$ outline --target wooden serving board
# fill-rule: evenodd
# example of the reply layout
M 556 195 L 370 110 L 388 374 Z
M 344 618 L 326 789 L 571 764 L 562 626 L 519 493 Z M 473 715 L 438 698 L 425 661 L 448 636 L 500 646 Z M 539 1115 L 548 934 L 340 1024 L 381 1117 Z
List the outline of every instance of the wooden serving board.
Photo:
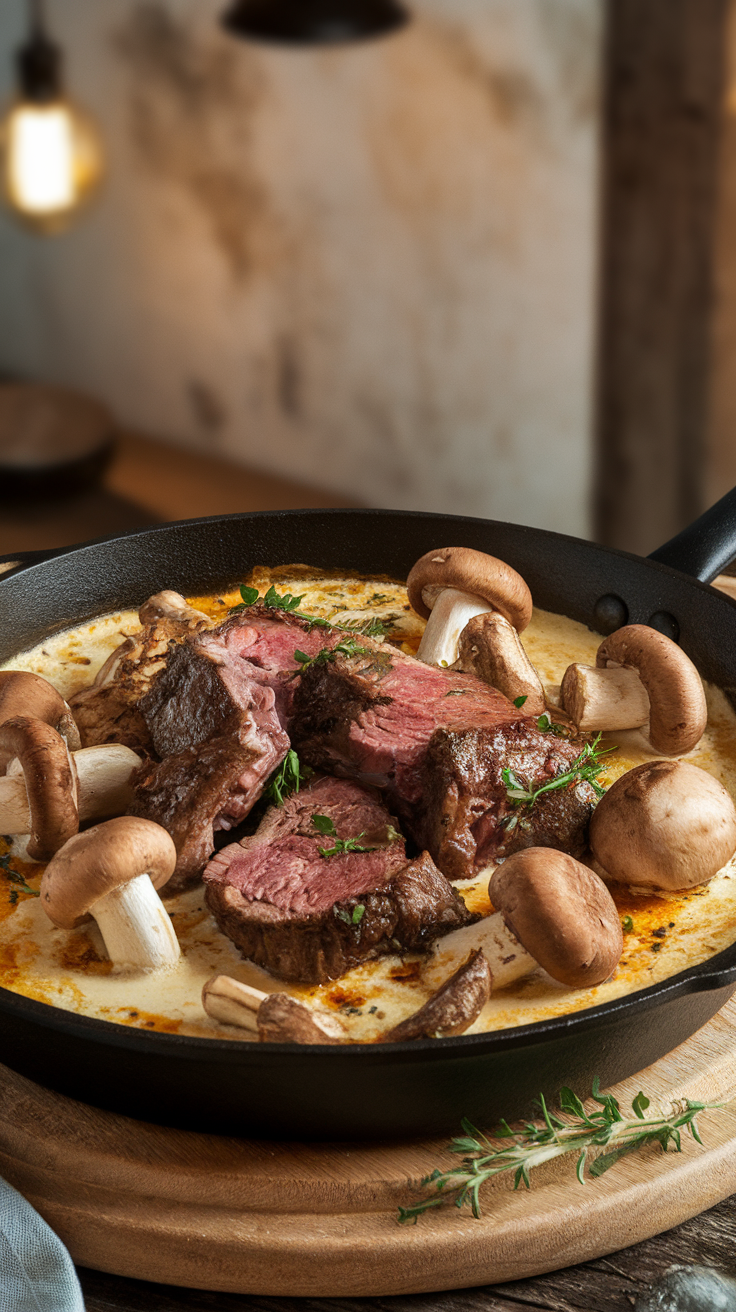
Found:
M 687 1136 L 682 1154 L 665 1154 L 655 1145 L 622 1160 L 604 1177 L 580 1186 L 571 1161 L 562 1159 L 538 1169 L 530 1192 L 514 1192 L 503 1178 L 486 1189 L 482 1220 L 451 1207 L 426 1214 L 415 1227 L 397 1224 L 397 1205 L 420 1195 L 418 1181 L 437 1164 L 450 1165 L 444 1139 L 377 1145 L 317 1145 L 232 1139 L 167 1129 L 102 1112 L 50 1092 L 0 1066 L 0 1173 L 29 1199 L 68 1246 L 77 1263 L 114 1274 L 211 1290 L 270 1295 L 349 1296 L 428 1292 L 522 1278 L 601 1256 L 675 1226 L 736 1191 L 736 1106 L 702 1115 L 702 1149 Z M 664 1109 L 679 1098 L 726 1101 L 736 1098 L 736 999 L 697 1034 L 669 1056 L 613 1090 L 627 1110 L 639 1087 Z

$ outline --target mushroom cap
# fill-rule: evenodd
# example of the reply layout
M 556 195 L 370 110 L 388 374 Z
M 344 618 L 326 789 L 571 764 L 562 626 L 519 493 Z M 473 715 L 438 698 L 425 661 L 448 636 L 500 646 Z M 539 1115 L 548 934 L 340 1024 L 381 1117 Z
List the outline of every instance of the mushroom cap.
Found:
M 659 760 L 641 764 L 618 778 L 595 808 L 590 826 L 590 845 L 596 860 L 613 880 L 628 884 L 652 886 L 668 890 L 682 889 L 706 882 L 716 874 L 736 851 L 736 808 L 727 790 L 709 773 L 685 761 Z
M 31 832 L 27 847 L 29 857 L 40 862 L 49 860 L 79 829 L 79 817 L 76 796 L 76 778 L 67 745 L 57 731 L 42 720 L 27 716 L 15 716 L 0 723 L 0 752 L 8 753 L 10 758 L 17 757 L 22 766 L 31 818 Z
M 70 751 L 77 751 L 81 745 L 80 736 L 69 707 L 55 687 L 46 679 L 32 672 L 7 670 L 0 672 L 0 723 L 19 716 L 36 718 L 50 725 L 67 740 Z M 0 766 L 6 753 L 0 751 Z
M 134 817 L 123 816 L 114 818 L 76 835 L 67 842 L 45 869 L 41 885 L 41 903 L 51 920 L 60 927 L 69 929 L 85 918 L 97 901 L 146 872 L 157 890 L 172 876 L 176 863 L 176 848 L 168 832 L 154 822 Z
M 511 930 L 530 954 L 556 980 L 572 987 L 587 987 L 602 983 L 611 975 L 623 952 L 623 936 L 618 910 L 605 884 L 596 874 L 566 853 L 547 848 L 528 848 L 513 855 L 494 871 L 489 887 L 490 899 Z
M 650 706 L 649 741 L 656 752 L 665 755 L 678 755 L 692 749 L 701 738 L 707 723 L 707 708 L 704 690 L 696 667 L 676 643 L 650 626 L 637 624 L 622 627 L 604 639 L 597 650 L 596 665 L 604 669 L 609 662 L 636 669 L 649 697 Z
M 530 591 L 523 578 L 511 567 L 497 558 L 470 548 L 458 547 L 444 547 L 427 552 L 413 566 L 407 580 L 409 603 L 423 619 L 428 619 L 437 596 L 444 588 L 452 588 L 481 598 L 512 623 L 519 633 L 526 628 L 532 616 L 532 599 Z M 425 591 L 429 594 L 430 604 L 424 598 Z

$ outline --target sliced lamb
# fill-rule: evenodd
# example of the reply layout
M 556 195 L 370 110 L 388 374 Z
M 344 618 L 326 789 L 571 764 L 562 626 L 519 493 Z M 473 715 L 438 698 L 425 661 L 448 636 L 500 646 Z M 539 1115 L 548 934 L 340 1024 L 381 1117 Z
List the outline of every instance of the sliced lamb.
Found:
M 323 778 L 285 800 L 283 808 L 270 808 L 255 836 L 221 850 L 205 869 L 206 900 L 222 931 L 234 941 L 244 955 L 279 978 L 313 985 L 337 977 L 357 964 L 387 953 L 424 947 L 437 936 L 474 919 L 426 854 L 407 864 L 403 841 L 393 834 L 393 818 L 369 792 L 346 780 Z M 335 845 L 335 839 L 317 833 L 312 818 L 316 813 L 332 820 L 337 837 L 343 840 L 361 835 L 360 845 L 374 850 L 325 856 L 319 853 Z
M 535 722 L 494 689 L 471 676 L 432 667 L 368 639 L 361 639 L 365 655 L 342 656 L 305 668 L 295 693 L 291 737 L 301 756 L 311 765 L 385 789 L 388 801 L 418 844 L 428 849 L 442 871 L 452 880 L 471 877 L 494 857 L 528 846 L 549 845 L 577 853 L 583 848 L 586 826 L 596 799 L 593 789 L 585 783 L 546 794 L 512 827 L 505 827 L 513 817 L 501 771 L 509 767 L 532 789 L 567 771 L 583 745 L 538 730 Z

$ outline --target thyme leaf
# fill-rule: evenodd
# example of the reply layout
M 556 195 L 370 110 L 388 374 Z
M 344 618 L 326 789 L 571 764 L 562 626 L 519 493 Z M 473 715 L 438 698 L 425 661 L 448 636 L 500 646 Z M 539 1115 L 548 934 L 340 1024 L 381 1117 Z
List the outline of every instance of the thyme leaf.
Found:
M 513 704 L 517 709 L 521 709 L 525 703 L 528 698 L 528 695 L 522 695 L 514 699 Z
M 370 650 L 361 646 L 352 638 L 346 638 L 333 648 L 323 648 L 315 656 L 310 658 L 307 654 L 297 648 L 294 653 L 294 658 L 301 666 L 303 671 L 311 666 L 323 664 L 336 659 L 339 654 L 351 657 L 358 655 L 371 655 Z
M 280 767 L 274 772 L 263 791 L 263 797 L 267 799 L 273 804 L 279 807 L 283 806 L 284 797 L 294 792 L 299 792 L 301 784 L 306 781 L 312 776 L 313 772 L 309 766 L 302 766 L 295 750 L 290 748 Z
M 312 823 L 314 827 L 320 834 L 334 838 L 334 845 L 330 848 L 318 848 L 321 857 L 325 858 L 350 852 L 358 852 L 363 853 L 377 850 L 375 846 L 361 846 L 359 840 L 364 837 L 365 830 L 352 838 L 341 839 L 336 836 L 335 826 L 331 818 L 317 813 L 312 815 Z M 353 919 L 353 923 L 359 923 Z
M 459 1208 L 469 1204 L 476 1219 L 481 1215 L 480 1188 L 487 1181 L 504 1172 L 513 1172 L 514 1188 L 530 1186 L 530 1171 L 544 1162 L 569 1153 L 577 1153 L 576 1172 L 580 1184 L 585 1182 L 585 1169 L 589 1152 L 601 1148 L 609 1150 L 594 1157 L 588 1169 L 589 1176 L 597 1179 L 625 1155 L 656 1141 L 664 1151 L 682 1149 L 680 1130 L 686 1127 L 696 1142 L 701 1143 L 696 1120 L 700 1112 L 724 1105 L 686 1100 L 673 1106 L 669 1115 L 646 1119 L 645 1114 L 651 1103 L 643 1092 L 638 1093 L 632 1104 L 633 1117 L 625 1118 L 614 1095 L 601 1095 L 597 1078 L 593 1085 L 592 1098 L 600 1110 L 588 1111 L 570 1088 L 563 1088 L 558 1095 L 562 1116 L 552 1113 L 540 1094 L 541 1122 L 526 1123 L 520 1131 L 513 1131 L 505 1121 L 488 1137 L 479 1132 L 466 1118 L 462 1122 L 463 1135 L 450 1141 L 449 1151 L 463 1156 L 463 1165 L 443 1171 L 436 1168 L 422 1180 L 423 1187 L 432 1193 L 414 1205 L 398 1208 L 400 1223 L 415 1223 L 425 1211 L 451 1201 Z

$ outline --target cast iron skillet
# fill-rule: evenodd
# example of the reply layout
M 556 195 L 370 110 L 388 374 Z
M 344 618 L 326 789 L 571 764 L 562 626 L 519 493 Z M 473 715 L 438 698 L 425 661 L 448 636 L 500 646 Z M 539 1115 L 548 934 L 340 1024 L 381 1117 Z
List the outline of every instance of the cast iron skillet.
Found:
M 452 1131 L 463 1115 L 482 1125 L 528 1113 L 540 1091 L 552 1097 L 563 1083 L 586 1096 L 596 1075 L 605 1086 L 644 1068 L 703 1026 L 736 990 L 736 944 L 706 962 L 639 992 L 578 1013 L 501 1032 L 391 1045 L 304 1047 L 200 1039 L 138 1030 L 77 1015 L 0 989 L 0 1060 L 36 1081 L 84 1101 L 138 1118 L 210 1132 L 305 1138 L 373 1138 Z M 428 549 L 446 544 L 470 546 L 504 558 L 525 577 L 539 606 L 570 616 L 605 634 L 628 622 L 647 622 L 677 638 L 705 677 L 730 692 L 736 689 L 736 603 L 698 581 L 713 578 L 736 553 L 736 490 L 648 561 L 560 535 L 519 526 L 462 517 L 386 511 L 298 511 L 219 517 L 157 527 L 30 559 L 0 579 L 0 661 L 67 627 L 117 608 L 135 607 L 160 588 L 203 593 L 239 581 L 253 565 L 297 562 L 405 577 L 414 561 Z

